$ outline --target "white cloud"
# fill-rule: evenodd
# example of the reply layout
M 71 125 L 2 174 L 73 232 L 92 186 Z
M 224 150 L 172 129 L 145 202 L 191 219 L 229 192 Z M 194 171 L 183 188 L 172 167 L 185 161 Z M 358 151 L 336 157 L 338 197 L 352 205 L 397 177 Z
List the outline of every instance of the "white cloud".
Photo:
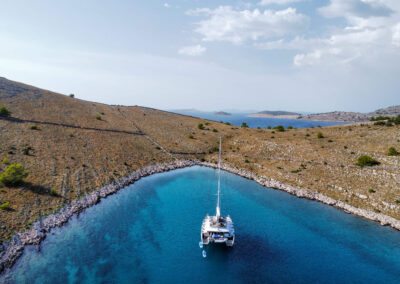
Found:
M 393 30 L 392 40 L 392 44 L 397 47 L 400 47 L 400 23 L 398 23 L 398 24 L 394 26 L 392 30 Z
M 309 19 L 307 16 L 297 13 L 296 9 L 292 8 L 277 11 L 271 10 L 260 11 L 259 9 L 249 10 L 236 10 L 229 6 L 221 6 L 213 10 L 206 8 L 188 11 L 186 14 L 204 16 L 208 18 L 199 22 L 195 31 L 201 35 L 203 41 L 227 41 L 236 44 L 240 44 L 248 40 L 256 41 L 260 39 L 267 39 L 275 37 L 279 37 L 298 32 L 303 31 L 308 27 Z
M 267 6 L 272 4 L 283 5 L 291 4 L 292 3 L 304 1 L 305 0 L 262 0 L 257 4 L 263 6 Z
M 166 3 L 165 2 L 163 6 L 166 8 L 170 8 L 172 6 L 170 4 Z
M 178 53 L 182 55 L 193 56 L 199 56 L 201 55 L 207 50 L 206 47 L 199 45 L 196 45 L 192 46 L 187 46 L 183 47 L 178 50 Z

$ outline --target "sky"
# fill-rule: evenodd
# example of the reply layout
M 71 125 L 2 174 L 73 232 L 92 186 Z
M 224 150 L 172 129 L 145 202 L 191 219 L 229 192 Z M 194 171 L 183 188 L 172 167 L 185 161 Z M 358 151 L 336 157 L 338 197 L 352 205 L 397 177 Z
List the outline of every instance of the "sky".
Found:
M 321 112 L 338 110 L 367 112 L 383 107 L 400 104 L 400 0 L 268 0 L 240 1 L 198 0 L 137 1 L 73 0 L 65 1 L 43 0 L 2 0 L 0 12 L 0 76 L 64 94 L 74 93 L 77 98 L 110 104 L 139 105 L 162 109 L 239 110 L 281 110 L 311 112 Z

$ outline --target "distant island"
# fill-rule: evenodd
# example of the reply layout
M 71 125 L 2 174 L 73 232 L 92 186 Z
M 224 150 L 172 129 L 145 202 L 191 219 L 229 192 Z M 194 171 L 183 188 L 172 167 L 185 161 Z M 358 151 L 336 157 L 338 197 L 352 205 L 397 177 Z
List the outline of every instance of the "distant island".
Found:
M 297 119 L 319 121 L 325 121 L 348 122 L 360 122 L 369 121 L 372 117 L 387 116 L 396 116 L 400 114 L 400 105 L 380 109 L 367 113 L 355 112 L 335 111 L 331 112 L 308 114 L 302 114 L 293 112 L 283 111 L 263 111 L 248 115 L 248 117 L 274 118 L 289 119 Z
M 213 113 L 216 115 L 224 115 L 227 116 L 232 114 L 227 112 L 222 111 L 218 111 Z
M 299 115 L 298 119 L 310 120 L 323 121 L 328 121 L 351 122 L 358 122 L 369 121 L 372 117 L 387 116 L 396 116 L 400 114 L 400 105 L 395 106 L 391 106 L 386 108 L 379 109 L 368 113 L 352 112 L 336 111 L 332 112 L 320 113 L 304 115 Z
M 278 118 L 295 119 L 299 117 L 300 115 L 299 113 L 284 111 L 270 111 L 266 110 L 257 113 L 248 115 L 248 117 L 252 117 L 271 118 Z

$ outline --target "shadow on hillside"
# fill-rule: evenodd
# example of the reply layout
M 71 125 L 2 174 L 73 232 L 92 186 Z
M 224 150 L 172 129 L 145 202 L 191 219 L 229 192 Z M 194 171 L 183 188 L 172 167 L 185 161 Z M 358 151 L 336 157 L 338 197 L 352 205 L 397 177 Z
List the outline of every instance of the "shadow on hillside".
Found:
M 51 194 L 51 189 L 52 188 L 39 185 L 36 185 L 29 182 L 25 182 L 22 186 L 23 189 L 25 190 L 29 190 L 37 194 L 42 195 L 47 195 L 55 197 L 60 198 L 61 196 L 57 194 Z

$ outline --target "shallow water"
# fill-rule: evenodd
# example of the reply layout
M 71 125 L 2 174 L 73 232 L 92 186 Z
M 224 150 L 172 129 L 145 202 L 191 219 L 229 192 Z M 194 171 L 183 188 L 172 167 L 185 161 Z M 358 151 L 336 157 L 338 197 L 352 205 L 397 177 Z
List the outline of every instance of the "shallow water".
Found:
M 214 113 L 204 112 L 177 112 L 186 115 L 188 115 L 210 120 L 228 122 L 236 126 L 241 126 L 242 122 L 246 122 L 249 127 L 254 128 L 260 127 L 262 128 L 266 128 L 269 126 L 274 127 L 280 125 L 284 126 L 286 129 L 289 125 L 295 128 L 309 128 L 311 127 L 326 126 L 347 124 L 343 122 L 323 121 L 317 121 L 294 119 L 271 118 L 249 117 L 248 118 L 247 114 L 234 113 L 230 115 L 215 115 Z
M 230 283 L 391 283 L 397 283 L 400 278 L 400 232 L 348 214 L 326 205 L 292 196 L 284 192 L 265 188 L 252 181 L 222 171 L 222 214 L 230 214 L 235 223 L 236 241 L 234 248 L 215 246 L 207 248 L 207 258 L 203 259 L 199 245 L 201 221 L 206 213 L 213 214 L 215 209 L 216 170 L 196 166 L 144 178 L 75 217 L 64 227 L 53 230 L 42 244 L 40 253 L 33 247 L 27 248 L 15 266 L 6 276 L 9 282 L 25 283 Z M 4 282 L 5 278 L 0 278 L 0 283 Z

